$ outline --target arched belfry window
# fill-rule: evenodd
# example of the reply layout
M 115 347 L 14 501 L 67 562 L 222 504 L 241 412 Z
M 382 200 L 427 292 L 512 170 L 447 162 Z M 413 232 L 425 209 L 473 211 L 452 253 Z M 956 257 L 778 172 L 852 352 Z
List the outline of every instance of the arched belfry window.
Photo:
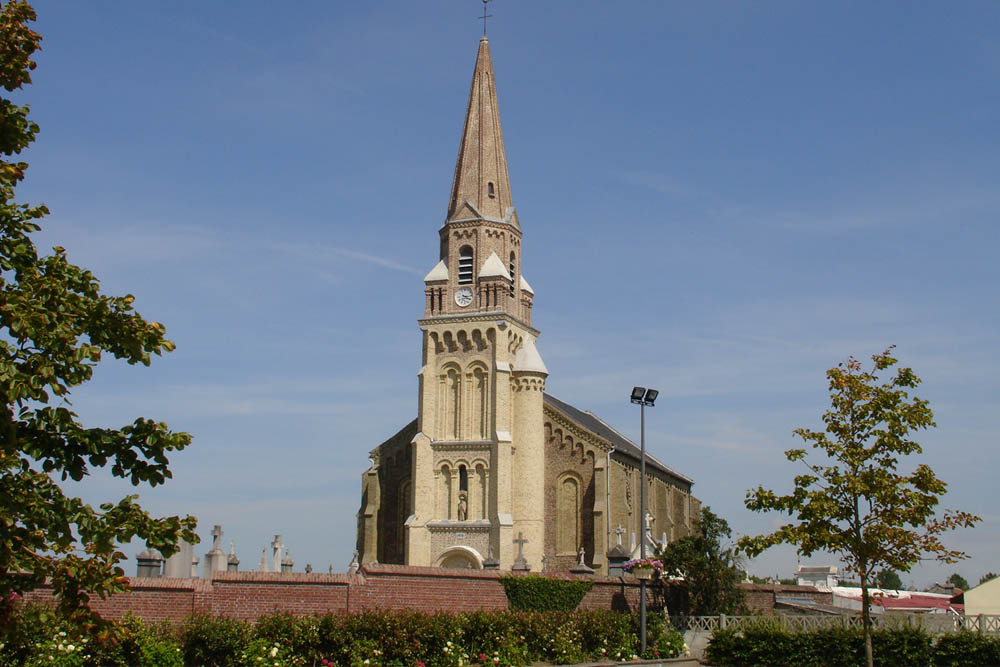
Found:
M 459 261 L 458 284 L 468 284 L 473 282 L 473 251 L 471 246 L 466 245 L 461 248 L 459 252 Z
M 491 198 L 495 198 L 495 188 L 493 183 L 492 182 L 488 182 L 488 197 Z

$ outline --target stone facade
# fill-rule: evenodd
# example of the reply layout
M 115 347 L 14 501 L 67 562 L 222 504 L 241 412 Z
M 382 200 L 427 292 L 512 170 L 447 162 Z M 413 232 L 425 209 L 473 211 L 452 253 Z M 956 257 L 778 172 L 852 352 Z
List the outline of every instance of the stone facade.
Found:
M 607 574 L 607 553 L 621 534 L 640 535 L 638 447 L 589 413 L 582 412 L 544 393 L 548 372 L 535 345 L 539 332 L 530 324 L 534 293 L 522 272 L 522 231 L 512 199 L 489 45 L 485 37 L 480 42 L 446 219 L 439 232 L 440 259 L 425 278 L 422 348 L 417 419 L 371 452 L 372 466 L 363 474 L 361 507 L 358 516 L 358 550 L 361 562 L 480 569 L 488 559 L 498 561 L 501 570 L 511 569 L 518 554 L 515 537 L 530 569 L 566 573 L 578 563 L 581 547 L 586 562 L 599 573 Z M 669 540 L 688 534 L 700 504 L 690 494 L 692 481 L 651 458 L 646 461 L 653 537 L 664 533 Z

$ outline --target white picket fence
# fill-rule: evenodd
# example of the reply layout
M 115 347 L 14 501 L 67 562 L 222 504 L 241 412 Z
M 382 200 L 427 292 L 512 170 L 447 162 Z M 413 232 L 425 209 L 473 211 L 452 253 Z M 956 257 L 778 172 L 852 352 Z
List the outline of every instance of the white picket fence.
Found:
M 746 630 L 751 629 L 778 628 L 792 632 L 807 631 L 830 628 L 862 628 L 861 616 L 845 615 L 813 615 L 738 616 L 670 616 L 670 621 L 674 628 L 681 632 L 700 632 L 711 633 L 718 629 Z M 1000 634 L 1000 615 L 961 616 L 956 614 L 887 614 L 872 616 L 873 626 L 878 629 L 919 628 L 930 634 L 937 635 L 968 631 L 984 634 Z

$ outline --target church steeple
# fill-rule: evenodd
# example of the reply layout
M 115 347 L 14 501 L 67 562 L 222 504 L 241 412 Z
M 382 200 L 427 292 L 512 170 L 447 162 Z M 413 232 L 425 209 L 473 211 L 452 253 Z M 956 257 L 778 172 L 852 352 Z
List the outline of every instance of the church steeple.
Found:
M 425 276 L 426 294 L 425 318 L 474 313 L 505 313 L 530 326 L 533 293 L 521 273 L 521 245 L 522 233 L 513 204 L 488 38 L 483 37 L 479 43 L 445 224 L 440 229 L 440 262 Z
M 484 35 L 480 43 L 471 85 L 465 122 L 457 159 L 447 217 L 448 222 L 472 219 L 504 220 L 517 227 L 518 223 L 514 212 L 504 145 L 499 115 L 496 88 L 488 40 Z

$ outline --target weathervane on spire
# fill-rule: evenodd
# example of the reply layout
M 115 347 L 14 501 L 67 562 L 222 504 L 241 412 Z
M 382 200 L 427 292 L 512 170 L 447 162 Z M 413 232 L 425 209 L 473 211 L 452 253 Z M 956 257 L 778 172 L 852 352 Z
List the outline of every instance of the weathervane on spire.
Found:
M 487 5 L 493 0 L 482 0 L 483 6 L 483 14 L 481 18 L 483 21 L 483 36 L 486 37 L 487 31 L 486 32 L 487 23 L 487 19 L 492 17 L 492 15 L 487 14 Z

